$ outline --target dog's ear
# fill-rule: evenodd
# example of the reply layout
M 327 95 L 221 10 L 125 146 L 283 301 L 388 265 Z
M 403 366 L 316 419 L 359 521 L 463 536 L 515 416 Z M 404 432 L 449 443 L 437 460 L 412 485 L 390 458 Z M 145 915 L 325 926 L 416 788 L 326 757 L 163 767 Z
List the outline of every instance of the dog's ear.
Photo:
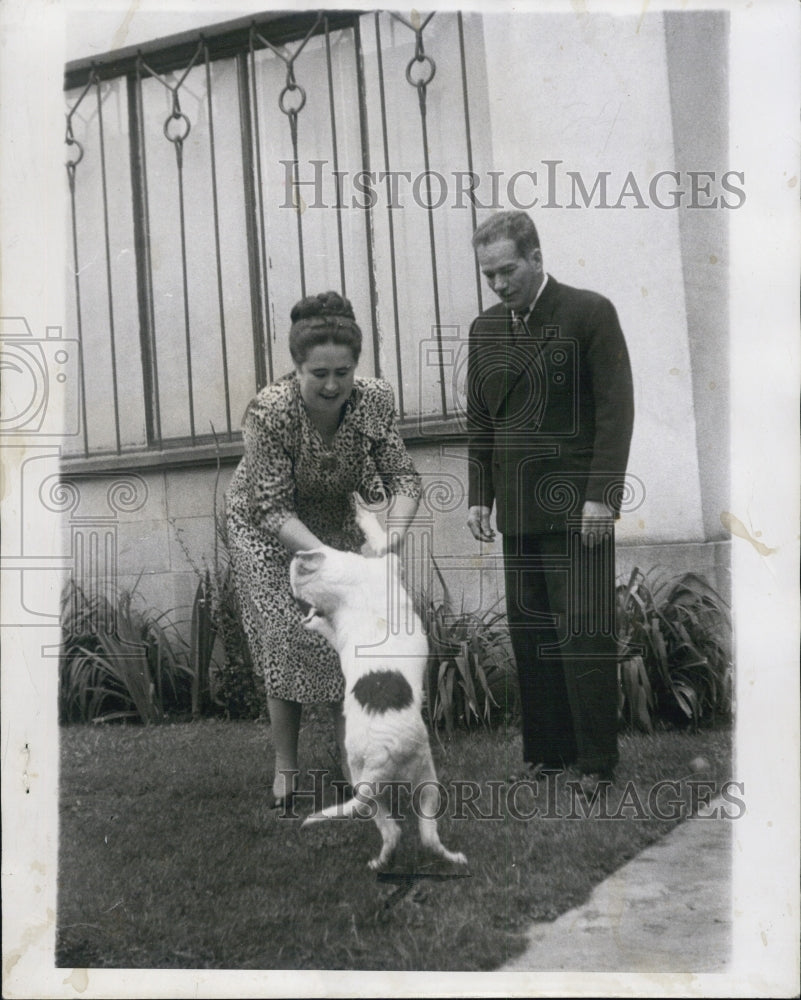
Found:
M 322 550 L 296 551 L 294 558 L 298 575 L 310 575 L 318 570 L 325 558 L 325 554 Z

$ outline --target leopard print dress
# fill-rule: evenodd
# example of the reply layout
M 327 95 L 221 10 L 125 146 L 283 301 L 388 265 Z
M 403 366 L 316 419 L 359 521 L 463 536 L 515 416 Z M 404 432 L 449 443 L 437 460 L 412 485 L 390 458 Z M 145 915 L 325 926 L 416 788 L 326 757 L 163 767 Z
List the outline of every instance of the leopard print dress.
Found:
M 332 445 L 328 449 L 307 414 L 294 372 L 263 389 L 250 403 L 243 422 L 244 455 L 226 491 L 226 521 L 229 553 L 245 632 L 255 668 L 262 671 L 268 696 L 304 703 L 339 701 L 345 694 L 337 655 L 324 639 L 302 627 L 302 615 L 292 596 L 289 583 L 290 553 L 276 535 L 289 516 L 296 516 L 324 543 L 341 550 L 358 551 L 365 540 L 355 520 L 354 492 L 373 502 L 379 495 L 420 497 L 420 480 L 396 427 L 393 390 L 384 380 L 357 377 Z

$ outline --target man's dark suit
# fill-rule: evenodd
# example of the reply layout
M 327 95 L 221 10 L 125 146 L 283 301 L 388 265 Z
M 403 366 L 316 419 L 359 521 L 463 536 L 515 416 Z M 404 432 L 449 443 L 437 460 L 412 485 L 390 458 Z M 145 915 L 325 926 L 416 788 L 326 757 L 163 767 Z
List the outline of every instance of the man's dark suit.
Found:
M 468 364 L 469 505 L 496 506 L 497 527 L 503 535 L 508 613 L 521 688 L 524 759 L 553 766 L 573 763 L 586 772 L 611 769 L 617 761 L 617 675 L 614 630 L 614 546 L 611 532 L 593 549 L 581 544 L 581 511 L 585 500 L 602 501 L 618 515 L 633 423 L 632 382 L 627 349 L 613 304 L 598 294 L 560 284 L 550 276 L 523 328 L 515 330 L 503 305 L 494 306 L 477 318 L 470 329 Z

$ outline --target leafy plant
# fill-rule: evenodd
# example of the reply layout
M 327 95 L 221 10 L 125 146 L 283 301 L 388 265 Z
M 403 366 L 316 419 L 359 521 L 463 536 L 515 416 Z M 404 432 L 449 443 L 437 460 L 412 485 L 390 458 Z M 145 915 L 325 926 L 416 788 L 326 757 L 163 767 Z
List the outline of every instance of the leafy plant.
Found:
M 439 569 L 434 561 L 434 569 L 443 590 L 442 601 L 422 597 L 420 611 L 429 639 L 429 659 L 426 674 L 426 701 L 430 726 L 436 732 L 443 725 L 449 738 L 457 726 L 469 727 L 479 724 L 489 728 L 520 710 L 515 664 L 503 613 L 491 608 L 482 613 L 454 611 L 450 593 Z
M 659 583 L 650 581 L 642 571 L 635 567 L 627 584 L 617 587 L 617 625 L 620 645 L 621 711 L 631 725 L 650 730 L 655 715 L 670 719 L 682 719 L 696 728 L 701 722 L 730 717 L 731 708 L 732 672 L 731 629 L 728 610 L 722 598 L 701 576 L 691 573 Z
M 180 713 L 189 707 L 193 675 L 186 644 L 176 627 L 166 616 L 138 610 L 132 603 L 136 588 L 120 591 L 115 600 L 100 594 L 88 595 L 73 581 L 69 580 L 62 599 L 62 644 L 60 660 L 59 695 L 60 717 L 63 722 L 133 719 L 149 724 L 163 721 L 170 712 Z
M 199 582 L 196 591 L 192 609 L 189 658 L 192 670 L 192 687 L 191 698 L 193 718 L 197 718 L 209 711 L 212 702 L 210 672 L 217 629 L 212 612 L 212 582 L 208 567 Z
M 630 655 L 618 662 L 619 694 L 619 716 L 626 721 L 629 727 L 649 733 L 653 731 L 652 715 L 655 709 L 654 697 L 644 659 L 641 655 Z

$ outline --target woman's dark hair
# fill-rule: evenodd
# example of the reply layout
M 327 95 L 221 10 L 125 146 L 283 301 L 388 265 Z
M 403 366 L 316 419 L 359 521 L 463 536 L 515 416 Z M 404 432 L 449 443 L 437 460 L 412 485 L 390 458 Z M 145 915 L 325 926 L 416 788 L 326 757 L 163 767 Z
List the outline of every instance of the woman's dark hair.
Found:
M 289 337 L 289 347 L 292 358 L 296 365 L 303 364 L 312 348 L 322 344 L 331 343 L 349 347 L 353 353 L 354 361 L 358 363 L 362 342 L 362 334 L 356 322 L 350 301 L 333 290 L 304 298 L 293 306 L 290 317 L 292 322 Z

